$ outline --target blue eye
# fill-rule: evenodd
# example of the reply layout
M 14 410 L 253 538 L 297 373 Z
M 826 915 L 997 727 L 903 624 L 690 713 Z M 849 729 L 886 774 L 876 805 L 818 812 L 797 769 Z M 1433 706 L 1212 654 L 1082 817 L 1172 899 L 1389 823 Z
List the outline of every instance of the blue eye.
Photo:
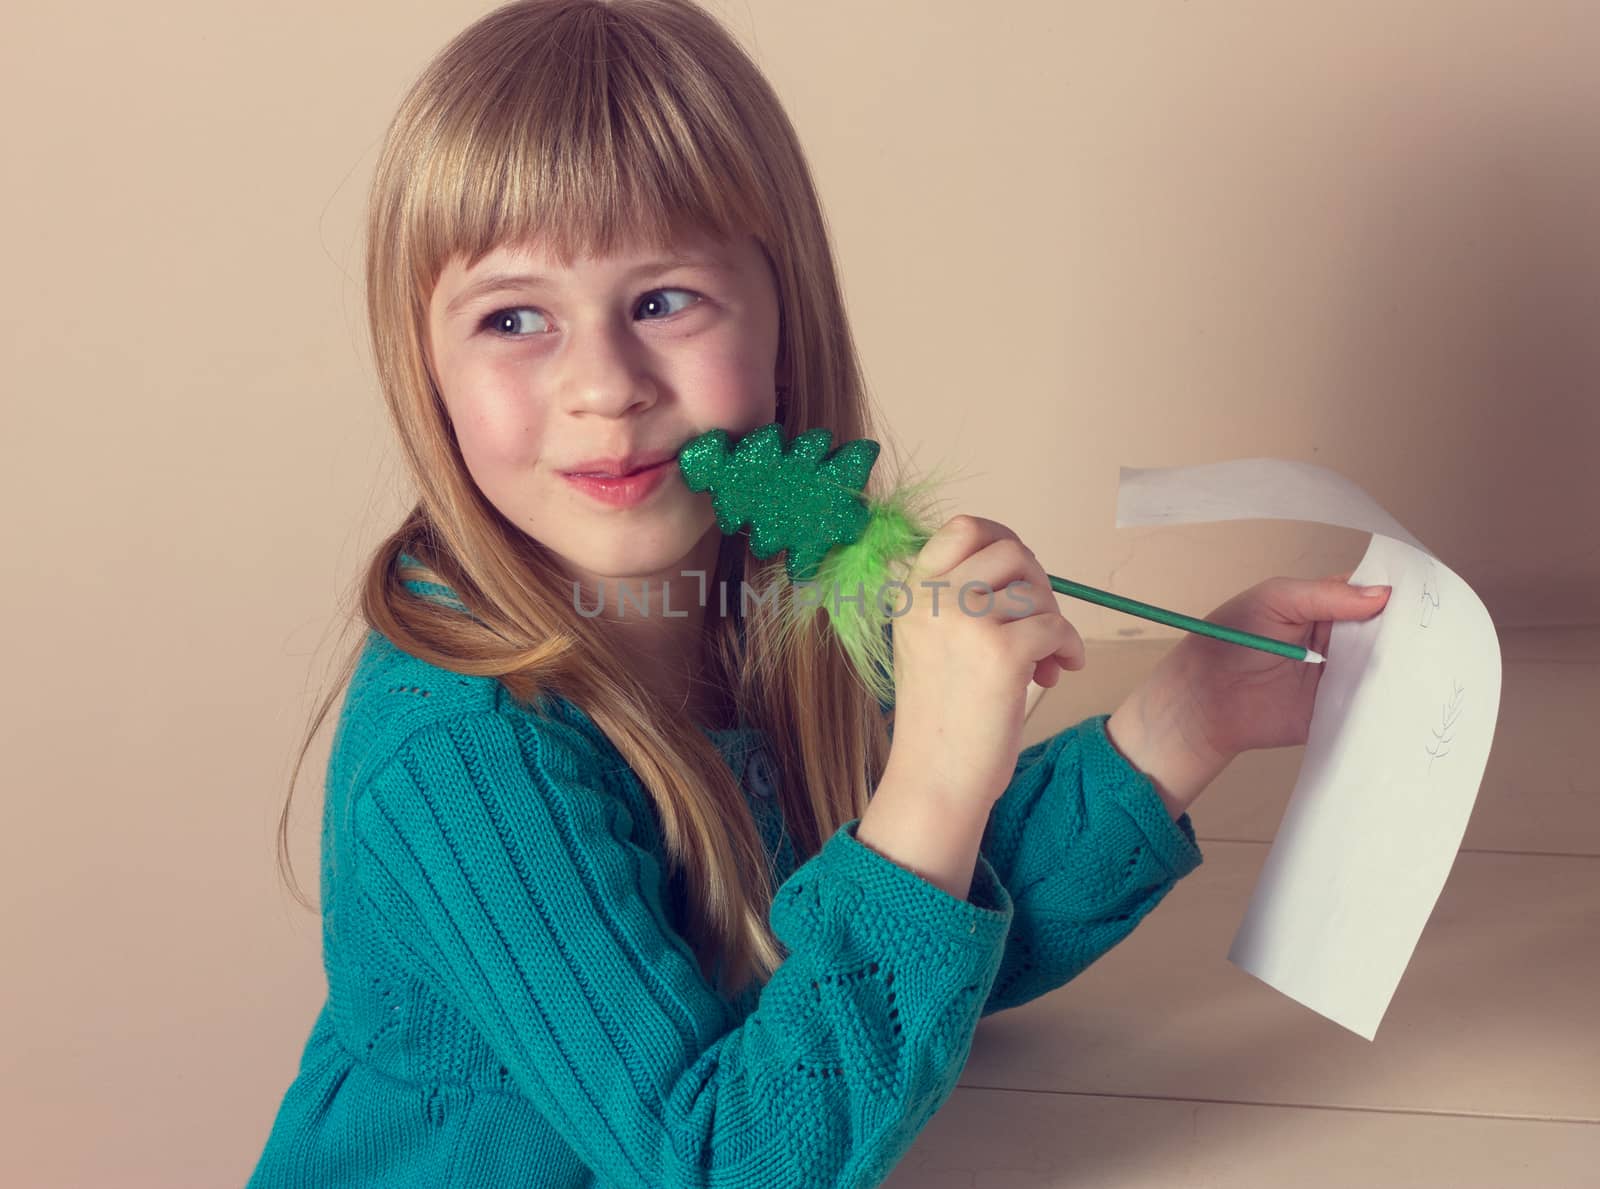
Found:
M 480 329 L 489 330 L 501 337 L 512 338 L 527 336 L 514 333 L 509 333 L 504 329 L 507 322 L 514 322 L 522 312 L 533 312 L 533 307 L 516 307 L 493 311 L 485 317 L 480 325 Z
M 690 291 L 685 289 L 675 288 L 662 288 L 650 292 L 645 295 L 646 299 L 652 298 L 656 294 L 671 293 L 685 294 L 694 297 L 698 300 L 697 296 Z
M 513 327 L 518 316 L 525 312 L 538 313 L 535 307 L 509 307 L 493 311 L 484 317 L 480 325 L 481 329 L 488 330 L 503 338 L 529 337 L 507 329 L 507 324 L 511 323 Z M 688 295 L 698 300 L 698 296 L 686 289 L 672 288 L 661 288 L 648 292 L 641 301 L 641 305 L 651 301 L 659 294 L 675 293 Z M 646 320 L 662 320 L 658 318 Z

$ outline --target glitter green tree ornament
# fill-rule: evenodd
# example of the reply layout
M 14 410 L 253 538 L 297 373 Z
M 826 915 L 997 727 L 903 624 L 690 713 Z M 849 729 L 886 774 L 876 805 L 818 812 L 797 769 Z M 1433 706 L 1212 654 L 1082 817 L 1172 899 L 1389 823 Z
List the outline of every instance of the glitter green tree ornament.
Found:
M 793 603 L 795 614 L 780 624 L 778 648 L 788 647 L 807 616 L 825 612 L 855 671 L 882 705 L 893 703 L 890 609 L 897 601 L 897 564 L 913 559 L 934 531 L 930 496 L 941 480 L 933 478 L 903 483 L 880 499 L 865 495 L 869 477 L 881 449 L 878 442 L 866 438 L 848 441 L 829 453 L 833 433 L 823 427 L 802 432 L 785 448 L 781 425 L 772 423 L 744 435 L 733 449 L 728 431 L 712 430 L 688 442 L 679 453 L 679 468 L 691 492 L 711 491 L 720 531 L 731 535 L 749 524 L 751 552 L 763 560 L 785 551 L 785 573 L 803 592 Z
M 780 426 L 773 423 L 744 436 L 730 452 L 730 435 L 724 430 L 709 431 L 685 446 L 679 456 L 680 469 L 691 492 L 711 490 L 721 532 L 732 535 L 748 522 L 752 552 L 762 560 L 786 549 L 785 568 L 791 581 L 812 581 L 821 561 L 833 547 L 858 540 L 867 526 L 870 513 L 860 497 L 881 447 L 869 438 L 848 442 L 826 457 L 833 434 L 824 428 L 800 433 L 787 449 L 783 446 Z

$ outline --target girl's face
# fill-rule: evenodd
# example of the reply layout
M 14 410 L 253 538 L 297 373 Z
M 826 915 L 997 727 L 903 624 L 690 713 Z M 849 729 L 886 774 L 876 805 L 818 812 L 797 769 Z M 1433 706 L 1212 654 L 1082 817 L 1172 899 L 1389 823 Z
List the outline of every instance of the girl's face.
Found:
M 572 576 L 599 587 L 601 578 L 664 576 L 680 588 L 679 566 L 710 569 L 719 540 L 709 493 L 690 493 L 674 463 L 644 500 L 627 507 L 604 503 L 565 476 L 595 459 L 674 455 L 687 441 L 711 429 L 725 429 L 734 439 L 774 420 L 779 298 L 762 247 L 750 236 L 730 242 L 691 237 L 659 250 L 645 246 L 605 258 L 584 258 L 566 272 L 537 245 L 501 246 L 467 271 L 458 256 L 449 262 L 430 297 L 428 334 L 430 358 L 467 468 L 483 494 L 509 521 L 561 557 Z M 673 589 L 674 606 L 698 591 Z

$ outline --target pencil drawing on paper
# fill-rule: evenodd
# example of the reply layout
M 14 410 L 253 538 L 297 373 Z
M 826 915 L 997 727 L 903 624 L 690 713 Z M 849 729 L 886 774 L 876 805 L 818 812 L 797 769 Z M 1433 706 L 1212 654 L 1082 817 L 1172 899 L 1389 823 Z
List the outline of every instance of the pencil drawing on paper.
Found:
M 1430 624 L 1433 610 L 1439 607 L 1439 594 L 1436 578 L 1436 571 L 1434 565 L 1429 561 L 1426 575 L 1423 581 L 1423 588 L 1421 596 L 1421 604 L 1420 627 L 1427 628 Z
M 1433 728 L 1434 741 L 1424 746 L 1430 757 L 1428 771 L 1430 776 L 1432 764 L 1435 760 L 1447 754 L 1454 736 L 1453 731 L 1455 724 L 1461 713 L 1464 689 L 1459 683 L 1453 681 L 1454 690 L 1451 700 L 1441 709 L 1441 727 Z

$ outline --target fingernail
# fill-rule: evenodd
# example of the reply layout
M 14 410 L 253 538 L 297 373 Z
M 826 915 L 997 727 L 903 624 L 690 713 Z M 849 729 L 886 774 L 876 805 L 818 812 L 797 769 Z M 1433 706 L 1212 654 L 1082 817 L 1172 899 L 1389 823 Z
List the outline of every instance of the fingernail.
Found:
M 1361 588 L 1361 594 L 1366 597 L 1379 597 L 1389 592 L 1393 587 L 1381 585 L 1379 586 L 1369 586 Z

